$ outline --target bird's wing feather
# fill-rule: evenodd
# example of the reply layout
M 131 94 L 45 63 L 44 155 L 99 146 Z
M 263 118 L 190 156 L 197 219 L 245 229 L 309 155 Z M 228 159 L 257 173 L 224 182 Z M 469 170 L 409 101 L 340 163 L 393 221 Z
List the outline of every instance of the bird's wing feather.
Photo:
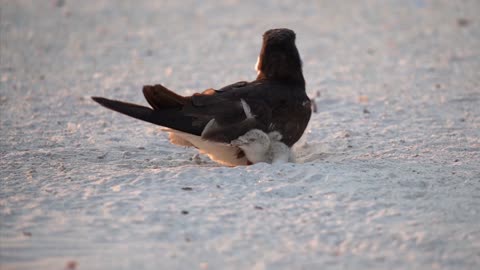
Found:
M 151 105 L 154 110 L 159 110 L 169 108 L 178 108 L 182 106 L 188 102 L 189 98 L 177 94 L 163 86 L 159 84 L 151 86 L 152 85 L 145 85 L 143 88 L 143 93 L 148 103 Z
M 200 94 L 193 95 L 190 102 L 183 107 L 183 112 L 187 115 L 201 118 L 214 119 L 216 124 L 203 132 L 202 138 L 209 140 L 220 142 L 229 142 L 237 138 L 252 129 L 259 129 L 268 133 L 273 118 L 272 114 L 278 105 L 276 101 L 279 96 L 285 95 L 284 89 L 264 82 L 255 81 L 250 83 L 241 82 L 227 86 L 216 92 L 208 95 Z M 246 111 L 245 107 L 246 103 L 248 107 Z
M 125 102 L 98 97 L 92 97 L 93 100 L 105 107 L 134 118 L 155 124 L 165 127 L 169 127 L 178 130 L 192 134 L 200 135 L 206 123 L 196 123 L 196 120 L 192 117 L 184 115 L 179 109 L 174 108 L 170 109 L 156 110 L 143 106 Z
M 196 94 L 191 97 L 191 102 L 187 103 L 183 108 L 183 112 L 187 115 L 203 118 L 202 117 L 211 119 L 213 118 L 221 125 L 227 125 L 240 122 L 246 119 L 245 111 L 241 101 L 243 99 L 250 106 L 252 114 L 257 118 L 261 116 L 264 123 L 271 117 L 271 112 L 272 108 L 265 102 L 266 88 L 254 82 L 250 83 L 240 82 L 223 88 L 226 90 L 218 91 L 213 95 Z

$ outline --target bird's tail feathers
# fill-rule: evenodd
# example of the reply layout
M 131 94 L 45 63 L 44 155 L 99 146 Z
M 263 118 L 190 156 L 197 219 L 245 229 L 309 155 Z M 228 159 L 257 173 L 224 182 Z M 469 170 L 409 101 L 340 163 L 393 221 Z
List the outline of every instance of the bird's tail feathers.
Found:
M 200 135 L 203 129 L 202 125 L 193 125 L 194 118 L 186 116 L 178 109 L 174 108 L 169 108 L 160 110 L 156 110 L 143 106 L 135 104 L 114 100 L 107 99 L 102 97 L 92 97 L 92 99 L 101 105 L 107 108 L 134 118 L 158 125 L 170 128 L 192 134 Z

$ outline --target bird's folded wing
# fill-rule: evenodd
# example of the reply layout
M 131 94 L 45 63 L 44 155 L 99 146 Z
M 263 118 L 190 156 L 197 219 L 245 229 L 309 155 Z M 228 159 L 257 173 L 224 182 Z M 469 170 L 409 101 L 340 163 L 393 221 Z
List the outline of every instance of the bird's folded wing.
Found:
M 203 118 L 215 118 L 220 125 L 235 123 L 244 120 L 246 116 L 241 100 L 243 99 L 251 108 L 252 113 L 257 117 L 267 117 L 271 115 L 272 108 L 269 107 L 262 97 L 262 90 L 258 88 L 256 84 L 241 82 L 225 87 L 224 86 L 225 91 L 218 91 L 214 94 L 196 94 L 191 97 L 190 101 L 183 108 L 183 112 L 187 115 Z

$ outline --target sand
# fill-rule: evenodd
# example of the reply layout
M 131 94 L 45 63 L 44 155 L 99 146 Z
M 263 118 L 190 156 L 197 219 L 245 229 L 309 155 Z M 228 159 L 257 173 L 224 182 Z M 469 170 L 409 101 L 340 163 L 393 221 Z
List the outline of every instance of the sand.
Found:
M 478 269 L 480 262 L 480 26 L 478 1 L 369 0 L 365 1 L 110 1 L 16 1 L 0 0 L 0 269 Z M 298 163 L 279 165 L 257 164 L 253 166 L 230 168 L 218 165 L 191 149 L 171 145 L 161 128 L 106 110 L 88 98 L 95 95 L 145 104 L 141 92 L 142 85 L 160 83 L 184 95 L 255 77 L 254 67 L 265 29 L 287 27 L 296 31 L 309 95 L 315 97 L 318 113 L 314 114 L 304 137 L 294 146 Z

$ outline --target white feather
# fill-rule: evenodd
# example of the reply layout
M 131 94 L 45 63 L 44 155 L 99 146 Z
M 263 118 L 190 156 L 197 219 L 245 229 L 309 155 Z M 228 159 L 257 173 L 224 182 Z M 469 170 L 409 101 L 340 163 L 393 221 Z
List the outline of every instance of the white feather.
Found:
M 245 114 L 247 118 L 253 118 L 256 116 L 252 114 L 251 109 L 250 107 L 244 99 L 242 99 L 240 100 Z

